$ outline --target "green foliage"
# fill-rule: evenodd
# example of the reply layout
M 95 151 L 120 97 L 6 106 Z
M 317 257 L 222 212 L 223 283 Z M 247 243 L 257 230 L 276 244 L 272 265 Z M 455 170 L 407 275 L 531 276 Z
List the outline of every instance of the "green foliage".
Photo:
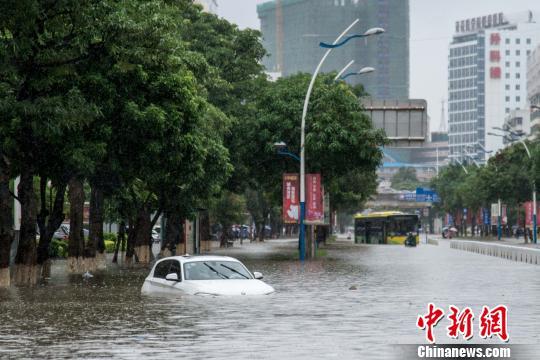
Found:
M 53 239 L 50 244 L 49 249 L 49 257 L 52 258 L 65 258 L 67 257 L 67 253 L 68 245 L 67 241 L 58 239 Z
M 210 216 L 214 223 L 218 223 L 222 225 L 224 229 L 228 229 L 231 225 L 236 224 L 244 223 L 246 219 L 246 206 L 244 198 L 241 196 L 228 191 L 224 191 L 219 198 L 213 200 L 210 207 Z
M 104 240 L 107 241 L 111 241 L 115 242 L 117 238 L 117 234 L 113 233 L 104 233 L 103 236 Z
M 343 191 L 358 194 L 360 202 L 374 191 L 374 174 L 382 159 L 381 145 L 385 144 L 384 132 L 374 130 L 370 120 L 363 112 L 356 96 L 347 84 L 334 82 L 332 75 L 321 75 L 316 82 L 311 100 L 306 125 L 306 156 L 307 172 L 320 172 L 331 197 L 336 199 L 332 203 L 332 207 L 339 208 L 342 200 L 346 204 L 352 197 L 337 193 L 341 190 L 343 185 L 350 185 Z M 309 74 L 299 74 L 271 82 L 259 80 L 257 96 L 246 103 L 246 110 L 249 114 L 244 121 L 244 125 L 236 135 L 239 140 L 234 148 L 245 166 L 244 180 L 250 188 L 259 189 L 266 193 L 273 204 L 279 204 L 281 193 L 281 174 L 285 172 L 298 172 L 298 163 L 289 158 L 280 157 L 273 146 L 275 142 L 283 141 L 288 144 L 288 150 L 298 154 L 300 149 L 300 128 L 303 104 L 310 78 Z M 361 188 L 353 186 L 357 180 L 370 186 Z
M 115 249 L 115 241 L 111 240 L 106 240 L 104 241 L 105 247 L 105 252 L 108 253 L 114 253 Z
M 391 185 L 393 189 L 400 190 L 407 190 L 411 191 L 417 188 L 422 186 L 422 182 L 419 181 L 416 175 L 416 170 L 413 168 L 400 168 L 396 174 L 392 177 L 391 181 Z
M 439 194 L 441 198 L 439 209 L 449 213 L 453 213 L 462 208 L 476 210 L 482 207 L 488 207 L 499 199 L 504 203 L 514 207 L 532 199 L 532 194 L 534 181 L 538 181 L 537 165 L 539 157 L 540 142 L 526 142 L 531 152 L 532 160 L 528 156 L 522 143 L 516 143 L 500 151 L 488 160 L 487 164 L 479 168 L 472 166 L 467 167 L 468 175 L 458 164 L 444 168 L 432 182 L 432 186 Z

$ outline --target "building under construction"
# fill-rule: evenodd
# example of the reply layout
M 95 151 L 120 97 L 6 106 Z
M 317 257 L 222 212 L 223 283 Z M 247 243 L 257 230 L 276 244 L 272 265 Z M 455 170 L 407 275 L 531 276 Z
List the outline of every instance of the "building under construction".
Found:
M 409 93 L 409 0 L 274 0 L 262 4 L 257 7 L 265 47 L 269 55 L 263 62 L 270 73 L 280 73 L 285 76 L 299 72 L 313 73 L 325 50 L 318 46 L 319 42 L 332 42 L 350 24 L 359 17 L 360 22 L 351 30 L 351 34 L 361 33 L 372 27 L 381 27 L 387 30 L 385 34 L 366 39 L 355 39 L 332 53 L 322 68 L 323 72 L 340 71 L 350 60 L 355 60 L 352 71 L 368 66 L 377 68 L 375 73 L 361 76 L 350 77 L 346 80 L 354 84 L 361 82 L 371 96 L 377 99 L 408 99 Z

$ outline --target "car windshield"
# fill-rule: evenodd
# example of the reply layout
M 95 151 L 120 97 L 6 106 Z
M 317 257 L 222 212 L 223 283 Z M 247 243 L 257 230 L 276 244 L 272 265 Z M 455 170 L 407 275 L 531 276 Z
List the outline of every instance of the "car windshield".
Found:
M 195 262 L 189 262 L 184 264 L 184 275 L 186 280 L 224 280 L 231 279 L 252 279 L 251 275 L 241 263 L 232 261 L 197 261 Z

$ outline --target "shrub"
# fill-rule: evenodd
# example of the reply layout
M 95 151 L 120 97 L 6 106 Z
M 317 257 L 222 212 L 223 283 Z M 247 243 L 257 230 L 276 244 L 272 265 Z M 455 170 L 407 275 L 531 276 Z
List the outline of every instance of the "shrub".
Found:
M 114 253 L 115 247 L 115 241 L 105 239 L 104 241 L 105 247 L 105 252 L 108 253 Z
M 52 240 L 49 247 L 49 256 L 52 258 L 66 258 L 67 256 L 67 251 L 68 245 L 67 241 L 58 239 L 52 239 Z
M 115 242 L 117 238 L 117 234 L 113 233 L 104 233 L 104 235 L 103 236 L 105 241 L 111 241 Z

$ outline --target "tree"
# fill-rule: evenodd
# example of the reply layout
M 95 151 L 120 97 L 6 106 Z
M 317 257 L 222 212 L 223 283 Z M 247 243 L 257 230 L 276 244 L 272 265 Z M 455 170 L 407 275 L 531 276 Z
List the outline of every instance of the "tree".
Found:
M 364 199 L 374 190 L 372 179 L 382 158 L 380 147 L 385 143 L 384 132 L 373 129 L 370 119 L 364 114 L 356 96 L 348 85 L 334 82 L 331 74 L 320 76 L 315 85 L 307 118 L 306 153 L 307 172 L 321 173 L 332 199 L 336 194 L 336 200 L 343 198 L 343 194 L 339 195 L 339 182 L 347 183 L 347 177 L 354 173 L 367 175 L 362 183 L 370 185 L 362 188 L 349 188 L 359 192 L 359 200 Z M 288 144 L 289 151 L 299 153 L 300 122 L 305 94 L 310 78 L 309 74 L 299 74 L 272 82 L 263 82 L 259 84 L 257 97 L 245 105 L 251 116 L 245 120 L 244 125 L 237 135 L 242 141 L 243 146 L 235 148 L 248 172 L 246 177 L 252 188 L 266 195 L 271 204 L 279 204 L 281 197 L 281 175 L 285 172 L 298 172 L 298 163 L 292 159 L 281 157 L 277 155 L 273 146 L 275 142 L 283 141 Z
M 245 218 L 246 208 L 245 199 L 241 196 L 228 191 L 223 191 L 219 198 L 214 199 L 210 206 L 210 215 L 214 223 L 221 225 L 221 246 L 224 246 L 225 242 L 230 239 L 232 233 L 230 233 L 232 225 L 243 223 Z
M 391 181 L 391 185 L 393 189 L 400 190 L 407 190 L 411 191 L 416 189 L 416 188 L 421 186 L 422 184 L 418 179 L 416 175 L 416 169 L 407 167 L 405 168 L 399 168 L 398 172 L 392 177 Z
M 7 160 L 4 156 L 0 156 L 0 288 L 6 287 L 10 287 L 10 271 L 9 267 L 10 259 L 10 251 L 13 238 L 12 235 L 12 222 L 11 209 L 12 199 L 9 187 L 10 180 L 9 167 Z
M 3 135 L 2 150 L 13 166 L 12 175 L 20 174 L 21 180 L 19 187 L 22 212 L 19 248 L 15 262 L 14 279 L 16 283 L 31 284 L 37 282 L 37 251 L 35 241 L 38 203 L 33 188 L 33 176 L 44 177 L 63 169 L 63 163 L 81 160 L 84 149 L 73 147 L 82 136 L 83 129 L 99 115 L 96 107 L 85 99 L 78 88 L 79 75 L 76 70 L 77 63 L 86 60 L 103 45 L 103 40 L 95 36 L 100 25 L 99 21 L 89 21 L 108 9 L 105 2 L 95 3 L 91 1 L 69 2 L 28 1 L 5 1 L 0 6 L 0 52 L 0 85 L 3 95 L 0 100 L 0 109 L 3 120 L 0 131 Z M 42 212 L 40 222 L 42 226 L 47 215 Z M 45 243 L 51 231 L 45 231 L 43 235 Z

